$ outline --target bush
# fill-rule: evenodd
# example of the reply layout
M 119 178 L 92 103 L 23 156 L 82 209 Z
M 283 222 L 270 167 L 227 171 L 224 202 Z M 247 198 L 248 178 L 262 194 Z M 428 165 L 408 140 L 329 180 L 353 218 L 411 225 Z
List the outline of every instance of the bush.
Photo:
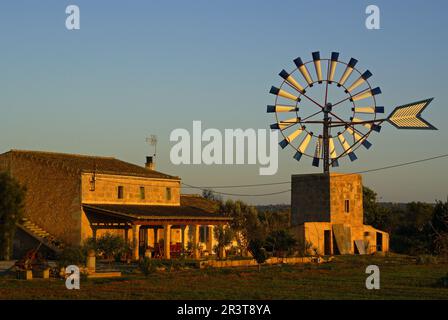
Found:
M 437 257 L 430 255 L 421 255 L 417 256 L 417 264 L 437 264 L 438 260 L 437 261 Z
M 267 236 L 266 241 L 265 248 L 276 256 L 281 256 L 291 252 L 294 247 L 296 246 L 297 242 L 295 238 L 286 230 L 277 230 L 272 232 Z
M 268 254 L 266 250 L 263 246 L 263 242 L 259 240 L 250 240 L 249 243 L 248 249 L 253 256 L 256 261 L 257 261 L 259 269 L 260 271 L 261 264 L 265 262 L 268 258 Z
M 125 243 L 124 239 L 122 237 L 108 233 L 107 233 L 102 236 L 96 239 L 90 238 L 85 241 L 83 247 L 84 254 L 86 255 L 89 250 L 92 249 L 96 251 L 98 257 L 102 257 L 108 260 L 120 260 L 122 256 L 124 256 L 130 253 L 131 249 L 129 245 Z
M 447 275 L 439 279 L 438 283 L 437 283 L 439 287 L 446 288 L 448 288 L 448 272 Z
M 313 245 L 311 242 L 307 241 L 298 241 L 296 246 L 297 250 L 299 256 L 303 257 L 312 255 L 312 251 Z
M 79 266 L 84 264 L 86 257 L 83 248 L 79 247 L 65 247 L 62 252 L 58 255 L 57 260 L 58 258 L 58 266 L 61 267 L 66 267 L 70 265 L 75 265 Z
M 147 276 L 155 272 L 157 267 L 156 263 L 153 260 L 146 257 L 142 259 L 141 259 L 139 263 L 139 268 L 144 275 Z

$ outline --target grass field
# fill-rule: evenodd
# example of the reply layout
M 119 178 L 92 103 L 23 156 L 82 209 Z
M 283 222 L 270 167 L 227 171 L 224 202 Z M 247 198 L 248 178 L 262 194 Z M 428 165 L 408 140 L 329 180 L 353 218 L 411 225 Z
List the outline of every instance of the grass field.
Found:
M 233 299 L 237 300 L 248 299 L 448 299 L 448 288 L 437 287 L 437 281 L 448 273 L 448 264 L 444 263 L 419 265 L 412 258 L 400 256 L 388 257 L 364 256 L 337 257 L 333 262 L 319 265 L 297 265 L 263 266 L 260 273 L 256 268 L 234 269 L 208 269 L 200 270 L 194 269 L 179 271 L 154 273 L 146 277 L 140 274 L 127 275 L 120 279 L 101 279 L 81 280 L 81 290 L 66 290 L 64 280 L 51 280 L 35 279 L 31 281 L 16 280 L 11 276 L 0 276 L 0 299 Z M 365 285 L 366 276 L 365 267 L 371 264 L 379 265 L 381 273 L 381 290 L 366 290 Z

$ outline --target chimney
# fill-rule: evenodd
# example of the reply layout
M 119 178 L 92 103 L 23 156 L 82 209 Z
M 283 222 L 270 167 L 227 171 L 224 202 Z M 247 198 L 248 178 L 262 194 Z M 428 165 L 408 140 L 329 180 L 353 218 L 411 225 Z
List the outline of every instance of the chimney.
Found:
M 149 170 L 155 170 L 155 166 L 154 157 L 152 156 L 147 156 L 146 159 L 145 168 Z

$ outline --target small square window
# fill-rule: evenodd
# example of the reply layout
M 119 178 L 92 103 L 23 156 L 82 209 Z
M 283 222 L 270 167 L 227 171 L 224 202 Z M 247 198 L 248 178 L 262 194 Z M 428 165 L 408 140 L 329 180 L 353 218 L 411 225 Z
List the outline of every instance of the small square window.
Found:
M 171 188 L 166 188 L 166 192 L 165 197 L 167 201 L 170 201 L 172 197 Z
M 349 213 L 350 211 L 350 200 L 345 200 L 344 205 L 345 213 Z
M 118 186 L 117 193 L 117 198 L 119 199 L 123 199 L 124 197 L 124 187 L 122 186 Z
M 146 187 L 142 186 L 140 188 L 140 199 L 143 200 L 145 199 L 145 188 Z

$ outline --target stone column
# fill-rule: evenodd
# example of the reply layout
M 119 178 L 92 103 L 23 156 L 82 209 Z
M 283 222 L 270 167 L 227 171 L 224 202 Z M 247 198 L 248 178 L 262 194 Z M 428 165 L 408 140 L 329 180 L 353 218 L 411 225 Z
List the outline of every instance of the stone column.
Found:
M 213 233 L 214 227 L 209 225 L 208 227 L 207 225 L 207 232 L 208 238 L 206 240 L 206 250 L 210 253 L 208 254 L 212 254 L 213 248 Z
M 186 227 L 187 226 L 183 225 L 181 227 L 181 242 L 182 250 L 186 249 L 185 248 L 185 233 Z
M 199 251 L 199 225 L 193 225 L 193 255 L 194 259 L 198 259 L 200 258 Z
M 171 232 L 171 225 L 165 224 L 164 227 L 164 258 L 166 259 L 170 259 L 170 250 Z
M 133 259 L 136 261 L 140 260 L 139 259 L 139 237 L 140 225 L 133 225 L 132 228 L 132 232 L 133 244 L 132 242 L 133 248 Z

